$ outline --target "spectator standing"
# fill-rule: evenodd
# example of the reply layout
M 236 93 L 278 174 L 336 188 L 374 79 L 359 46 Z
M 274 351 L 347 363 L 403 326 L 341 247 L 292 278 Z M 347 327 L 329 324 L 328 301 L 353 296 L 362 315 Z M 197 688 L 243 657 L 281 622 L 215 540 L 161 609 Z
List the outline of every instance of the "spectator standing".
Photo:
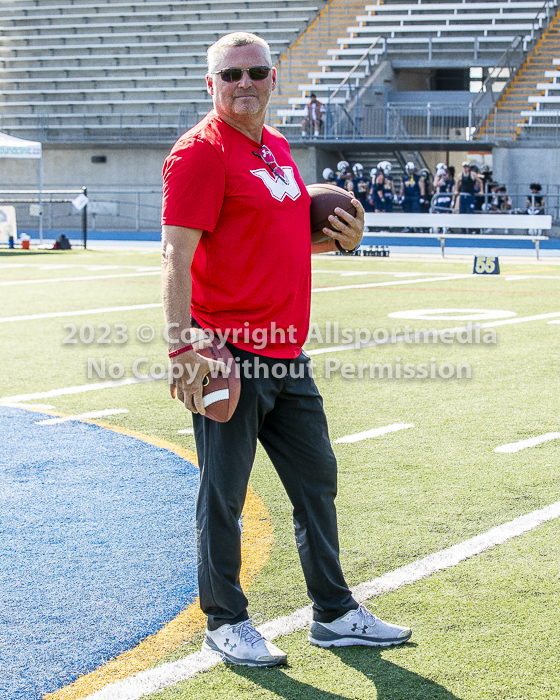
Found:
M 459 199 L 459 213 L 465 214 L 474 212 L 476 186 L 478 182 L 478 178 L 474 172 L 472 172 L 470 163 L 467 161 L 463 161 L 462 166 L 462 173 L 456 182 L 455 193 Z
M 323 125 L 323 119 L 325 111 L 325 107 L 322 103 L 318 101 L 316 95 L 311 93 L 309 102 L 306 107 L 307 113 L 302 122 L 302 138 L 306 138 L 311 127 L 313 128 L 313 137 L 316 138 L 320 136 L 320 131 Z

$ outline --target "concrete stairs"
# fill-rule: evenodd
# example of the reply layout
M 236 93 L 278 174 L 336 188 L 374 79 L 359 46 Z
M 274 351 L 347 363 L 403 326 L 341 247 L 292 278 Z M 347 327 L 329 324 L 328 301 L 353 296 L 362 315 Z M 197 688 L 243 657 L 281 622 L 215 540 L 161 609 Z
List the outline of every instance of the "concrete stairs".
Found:
M 338 49 L 338 38 L 346 34 L 347 27 L 355 21 L 357 14 L 364 11 L 366 0 L 331 0 L 309 25 L 307 29 L 282 55 L 278 65 L 279 73 L 279 85 L 271 100 L 269 123 L 279 125 L 282 121 L 281 117 L 276 113 L 279 108 L 287 108 L 290 103 L 290 99 L 302 98 L 302 91 L 298 86 L 309 81 L 308 73 L 317 69 L 319 59 L 325 58 L 329 49 Z M 302 99 L 303 104 L 308 100 Z
M 536 105 L 530 102 L 529 98 L 536 95 L 545 95 L 545 89 L 537 90 L 537 84 L 552 83 L 553 78 L 546 75 L 557 68 L 553 61 L 560 58 L 560 9 L 535 46 L 534 50 L 528 57 L 500 98 L 494 110 L 478 133 L 478 138 L 485 137 L 490 137 L 494 140 L 516 140 L 521 132 L 521 124 L 529 118 L 521 116 L 521 111 L 525 112 L 535 109 Z

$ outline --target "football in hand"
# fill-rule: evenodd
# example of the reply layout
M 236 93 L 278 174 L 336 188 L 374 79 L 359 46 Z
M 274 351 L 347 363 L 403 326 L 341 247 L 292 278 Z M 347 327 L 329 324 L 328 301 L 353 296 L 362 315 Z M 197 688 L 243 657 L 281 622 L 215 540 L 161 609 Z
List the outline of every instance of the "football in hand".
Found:
M 353 216 L 356 216 L 357 212 L 351 201 L 355 196 L 346 190 L 329 183 L 308 184 L 307 189 L 311 197 L 310 219 L 311 221 L 311 243 L 318 243 L 332 239 L 321 230 L 326 227 L 335 230 L 329 221 L 328 217 L 335 214 L 334 210 L 338 207 L 348 212 Z
M 211 346 L 196 351 L 201 355 L 209 359 L 223 362 L 232 369 L 226 378 L 221 372 L 214 376 L 210 373 L 206 375 L 203 381 L 203 403 L 207 417 L 218 422 L 227 422 L 232 416 L 237 406 L 240 394 L 241 382 L 236 372 L 236 364 L 230 351 L 224 344 L 221 348 L 217 338 L 215 338 Z

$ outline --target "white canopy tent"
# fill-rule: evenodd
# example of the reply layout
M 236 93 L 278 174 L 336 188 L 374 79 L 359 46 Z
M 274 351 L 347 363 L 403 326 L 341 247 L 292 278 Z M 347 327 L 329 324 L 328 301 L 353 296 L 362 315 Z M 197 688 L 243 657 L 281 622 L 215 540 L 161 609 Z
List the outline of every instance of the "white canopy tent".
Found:
M 29 141 L 8 135 L 0 132 L 0 158 L 27 159 L 38 159 L 38 181 L 39 223 L 39 235 L 41 242 L 43 237 L 43 219 L 42 196 L 42 144 L 39 142 Z

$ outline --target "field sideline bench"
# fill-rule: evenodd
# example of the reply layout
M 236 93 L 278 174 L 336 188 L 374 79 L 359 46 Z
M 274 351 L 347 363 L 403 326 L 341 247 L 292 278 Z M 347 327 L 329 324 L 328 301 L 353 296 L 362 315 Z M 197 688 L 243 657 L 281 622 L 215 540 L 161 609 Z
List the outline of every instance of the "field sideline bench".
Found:
M 390 231 L 378 232 L 367 232 L 363 235 L 368 237 L 423 238 L 431 238 L 438 239 L 441 244 L 442 257 L 445 257 L 445 239 L 493 240 L 515 240 L 522 241 L 531 240 L 535 245 L 536 256 L 539 260 L 540 241 L 550 239 L 542 234 L 542 230 L 550 230 L 552 226 L 552 217 L 548 215 L 482 214 L 423 214 L 401 213 L 375 213 L 367 212 L 365 216 L 365 226 L 380 228 L 404 227 L 413 228 L 436 229 L 484 229 L 488 228 L 499 229 L 527 229 L 528 235 L 461 234 L 439 233 L 394 233 Z M 537 231 L 537 234 L 529 233 L 529 231 Z

